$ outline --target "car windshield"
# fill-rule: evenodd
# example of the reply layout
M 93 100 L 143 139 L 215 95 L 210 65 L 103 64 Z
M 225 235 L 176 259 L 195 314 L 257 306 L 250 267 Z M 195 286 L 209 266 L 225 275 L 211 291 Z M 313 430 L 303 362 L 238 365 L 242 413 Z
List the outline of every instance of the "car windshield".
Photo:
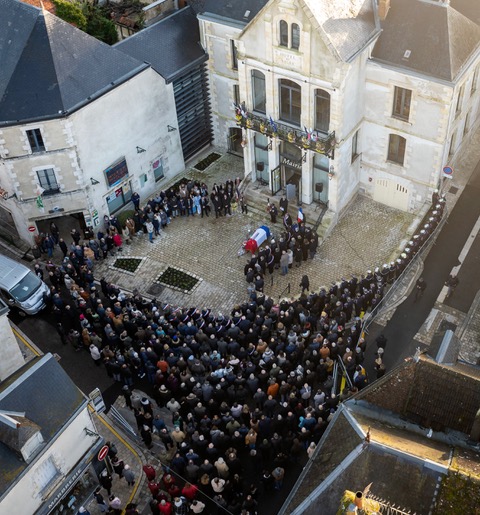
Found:
M 15 298 L 17 301 L 22 302 L 29 298 L 40 286 L 41 282 L 40 278 L 36 276 L 33 272 L 29 272 L 28 274 L 24 276 L 20 282 L 13 288 L 9 292 L 11 296 Z

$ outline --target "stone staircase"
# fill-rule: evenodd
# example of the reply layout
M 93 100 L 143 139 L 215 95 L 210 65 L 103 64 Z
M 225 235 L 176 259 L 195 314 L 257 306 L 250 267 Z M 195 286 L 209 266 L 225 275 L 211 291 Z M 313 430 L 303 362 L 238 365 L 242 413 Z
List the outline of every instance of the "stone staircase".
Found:
M 265 224 L 269 227 L 274 235 L 278 235 L 284 231 L 283 221 L 281 215 L 277 215 L 277 224 L 271 224 L 270 217 L 266 210 L 268 202 L 274 202 L 278 209 L 281 193 L 272 196 L 271 192 L 268 185 L 262 185 L 258 183 L 251 183 L 248 177 L 244 183 L 244 188 L 243 193 L 248 205 L 248 210 L 249 216 L 266 220 Z M 333 220 L 333 213 L 330 213 L 325 205 L 316 203 L 310 205 L 302 204 L 302 208 L 306 221 L 306 226 L 317 231 L 321 242 L 326 238 Z M 298 206 L 296 202 L 289 202 L 288 211 L 294 222 L 296 222 L 298 213 Z

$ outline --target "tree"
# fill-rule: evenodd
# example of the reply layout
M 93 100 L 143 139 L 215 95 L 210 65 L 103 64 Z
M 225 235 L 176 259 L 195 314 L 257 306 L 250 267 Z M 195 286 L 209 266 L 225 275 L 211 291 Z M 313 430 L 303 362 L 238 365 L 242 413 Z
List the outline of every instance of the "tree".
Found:
M 56 15 L 65 21 L 74 25 L 80 29 L 85 31 L 87 24 L 87 19 L 82 11 L 81 6 L 77 3 L 73 3 L 66 0 L 53 0 L 55 7 Z
M 84 6 L 84 13 L 87 19 L 86 32 L 96 38 L 110 45 L 112 45 L 118 41 L 118 34 L 114 23 L 108 16 L 108 12 L 100 7 L 86 3 Z

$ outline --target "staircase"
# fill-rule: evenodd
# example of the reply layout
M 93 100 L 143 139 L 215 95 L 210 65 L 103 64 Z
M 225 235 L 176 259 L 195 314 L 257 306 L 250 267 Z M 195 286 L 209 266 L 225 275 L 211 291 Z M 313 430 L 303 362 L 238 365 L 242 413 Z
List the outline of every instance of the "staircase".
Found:
M 265 224 L 270 228 L 272 233 L 276 235 L 281 234 L 284 230 L 282 217 L 279 212 L 277 216 L 277 223 L 271 224 L 270 217 L 266 210 L 268 202 L 273 202 L 278 208 L 280 199 L 282 197 L 281 193 L 272 196 L 271 191 L 267 185 L 262 185 L 258 182 L 253 183 L 247 180 L 244 184 L 245 188 L 243 193 L 248 205 L 248 212 L 249 216 L 259 218 L 265 220 Z M 323 204 L 313 203 L 309 205 L 303 204 L 301 205 L 306 221 L 306 226 L 317 232 L 321 243 L 328 234 L 332 219 L 327 206 Z M 289 201 L 288 212 L 294 222 L 296 222 L 298 213 L 298 206 L 296 202 Z

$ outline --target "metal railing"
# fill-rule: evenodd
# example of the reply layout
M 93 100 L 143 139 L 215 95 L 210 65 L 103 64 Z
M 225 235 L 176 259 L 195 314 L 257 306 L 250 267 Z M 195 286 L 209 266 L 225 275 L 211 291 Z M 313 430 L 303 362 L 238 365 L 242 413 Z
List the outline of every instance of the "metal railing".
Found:
M 377 305 L 370 311 L 365 313 L 365 315 L 362 321 L 362 332 L 367 331 L 368 328 L 380 311 L 400 288 L 402 285 L 404 279 L 423 257 L 434 243 L 440 231 L 447 219 L 447 207 L 445 206 L 444 212 L 440 221 L 430 236 L 427 238 L 418 251 L 399 276 L 395 280 Z

